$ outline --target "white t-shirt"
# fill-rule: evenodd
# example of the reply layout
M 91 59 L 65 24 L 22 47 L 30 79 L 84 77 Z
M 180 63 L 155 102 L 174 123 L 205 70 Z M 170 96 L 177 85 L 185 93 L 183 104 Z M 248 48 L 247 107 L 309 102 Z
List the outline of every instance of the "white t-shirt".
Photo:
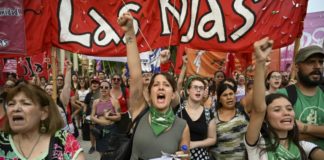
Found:
M 263 152 L 265 153 L 260 156 L 261 148 L 257 146 L 259 146 L 259 145 L 263 146 L 265 145 L 265 141 L 263 137 L 260 135 L 259 139 L 256 144 L 257 145 L 251 146 L 246 142 L 246 138 L 244 136 L 244 144 L 245 144 L 248 155 L 248 159 L 251 160 L 268 160 L 267 152 Z M 316 148 L 318 148 L 319 147 L 315 144 L 310 142 L 304 141 L 300 141 L 300 144 L 302 148 L 303 148 L 305 152 L 307 157 L 309 157 L 310 153 Z
M 83 102 L 84 101 L 86 96 L 90 91 L 88 88 L 87 90 L 81 91 L 82 90 L 77 90 L 79 96 L 79 100 Z

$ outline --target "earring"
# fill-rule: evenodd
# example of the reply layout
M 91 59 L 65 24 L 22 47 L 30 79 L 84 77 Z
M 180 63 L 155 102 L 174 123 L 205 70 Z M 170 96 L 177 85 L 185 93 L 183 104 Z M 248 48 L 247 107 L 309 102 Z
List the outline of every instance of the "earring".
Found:
M 41 125 L 40 130 L 41 133 L 46 133 L 47 129 L 45 125 L 44 121 L 41 121 Z

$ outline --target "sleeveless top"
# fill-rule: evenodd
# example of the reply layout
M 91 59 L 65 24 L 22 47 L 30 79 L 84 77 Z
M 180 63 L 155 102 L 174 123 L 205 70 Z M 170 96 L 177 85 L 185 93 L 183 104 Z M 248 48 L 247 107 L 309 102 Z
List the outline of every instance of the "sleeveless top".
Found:
M 131 160 L 146 159 L 156 158 L 162 156 L 161 151 L 174 154 L 175 152 L 179 150 L 179 146 L 181 141 L 183 132 L 186 125 L 186 123 L 183 119 L 176 117 L 175 121 L 171 128 L 167 131 L 158 136 L 155 136 L 152 129 L 151 128 L 149 122 L 149 112 L 147 112 L 140 120 L 137 128 L 134 134 L 133 144 L 132 149 Z
M 112 110 L 112 113 L 116 113 L 114 106 L 113 106 L 111 101 L 110 100 L 106 101 L 104 101 L 100 100 L 97 105 L 96 108 L 96 115 L 99 116 L 103 116 L 105 112 L 105 110 Z
M 245 146 L 244 143 L 244 137 L 247 130 L 247 128 L 248 122 L 247 117 L 244 113 L 244 111 L 237 108 L 236 107 L 236 112 L 234 116 L 231 120 L 227 121 L 220 121 L 219 116 L 217 110 L 215 113 L 216 121 L 217 129 L 216 127 L 217 133 L 217 141 L 216 145 L 211 148 L 211 152 L 214 158 L 215 157 L 225 160 L 240 160 L 244 159 Z
M 182 117 L 187 123 L 189 127 L 190 131 L 190 140 L 193 141 L 198 141 L 206 139 L 208 135 L 208 125 L 206 122 L 205 110 L 203 110 L 201 114 L 197 120 L 195 121 L 192 120 L 186 110 L 187 109 L 183 109 L 182 112 Z M 214 118 L 214 115 L 210 114 L 210 120 Z
M 83 151 L 79 143 L 72 134 L 62 130 L 60 130 L 55 133 L 55 135 L 51 137 L 51 141 L 50 144 L 48 151 L 36 158 L 36 160 L 69 160 L 76 159 L 76 158 L 79 154 L 79 153 Z M 0 159 L 17 160 L 27 160 L 20 153 L 15 145 L 11 135 L 7 133 L 1 132 L 0 133 Z

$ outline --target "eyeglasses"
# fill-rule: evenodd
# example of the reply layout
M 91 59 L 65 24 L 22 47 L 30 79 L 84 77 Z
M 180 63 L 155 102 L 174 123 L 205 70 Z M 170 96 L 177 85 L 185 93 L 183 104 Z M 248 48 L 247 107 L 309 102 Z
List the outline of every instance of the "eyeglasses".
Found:
M 283 77 L 281 75 L 275 76 L 277 75 L 272 75 L 271 78 L 274 79 L 281 79 Z
M 63 81 L 63 79 L 55 79 L 58 81 Z
M 109 86 L 100 86 L 100 89 L 109 89 Z
M 206 88 L 204 86 L 200 86 L 192 85 L 191 88 L 192 88 L 196 91 L 200 90 L 204 90 Z
M 119 83 L 120 79 L 121 78 L 113 78 L 113 81 L 118 81 Z

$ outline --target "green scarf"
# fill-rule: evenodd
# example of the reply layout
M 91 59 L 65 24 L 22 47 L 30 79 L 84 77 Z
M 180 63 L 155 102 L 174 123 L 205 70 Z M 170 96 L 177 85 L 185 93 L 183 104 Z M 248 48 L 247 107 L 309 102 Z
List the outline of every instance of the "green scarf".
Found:
M 161 113 L 154 108 L 156 107 L 149 107 L 149 109 L 151 116 L 151 127 L 155 135 L 158 136 L 168 128 L 172 125 L 175 120 L 175 116 L 171 108 L 165 113 Z
M 280 144 L 278 146 L 276 150 L 274 151 L 269 151 L 267 152 L 268 158 L 268 160 L 300 160 L 301 158 L 300 152 L 297 146 L 291 141 L 289 141 L 288 150 L 285 147 Z

